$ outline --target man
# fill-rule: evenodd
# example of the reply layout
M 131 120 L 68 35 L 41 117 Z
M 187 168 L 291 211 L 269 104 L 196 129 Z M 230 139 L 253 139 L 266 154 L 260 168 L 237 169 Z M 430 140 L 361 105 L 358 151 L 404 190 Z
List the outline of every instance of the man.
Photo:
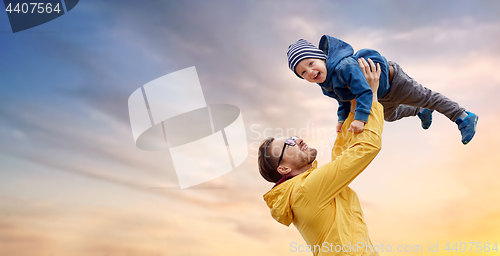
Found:
M 358 59 L 359 64 L 371 88 L 374 92 L 371 112 L 363 132 L 355 134 L 347 130 L 355 115 L 351 112 L 338 136 L 332 150 L 332 161 L 318 168 L 315 161 L 317 150 L 309 147 L 303 140 L 297 137 L 285 138 L 268 138 L 261 145 L 259 149 L 259 171 L 266 180 L 277 184 L 263 196 L 273 217 L 282 224 L 289 226 L 292 222 L 304 238 L 307 245 L 302 251 L 312 251 L 314 255 L 377 255 L 369 238 L 367 228 L 357 195 L 348 185 L 363 171 L 379 152 L 381 148 L 381 136 L 383 128 L 383 106 L 378 102 L 377 95 L 378 83 L 380 75 L 380 66 L 375 67 L 374 63 L 369 59 L 370 65 L 363 59 Z M 298 242 L 296 247 L 290 250 L 298 249 Z

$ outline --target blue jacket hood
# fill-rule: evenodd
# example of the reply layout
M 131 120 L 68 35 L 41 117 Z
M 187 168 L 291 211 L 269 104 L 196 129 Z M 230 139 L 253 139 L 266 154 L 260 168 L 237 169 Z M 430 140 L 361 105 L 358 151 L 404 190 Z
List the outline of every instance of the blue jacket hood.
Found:
M 322 83 L 318 83 L 322 90 L 323 94 L 336 99 L 339 103 L 339 107 L 337 113 L 340 121 L 345 120 L 350 112 L 350 101 L 356 99 L 357 101 L 354 119 L 366 122 L 369 115 L 372 104 L 373 93 L 369 85 L 366 80 L 363 72 L 359 66 L 357 59 L 362 57 L 366 59 L 370 58 L 376 63 L 380 64 L 382 71 L 379 88 L 377 92 L 379 98 L 382 98 L 389 90 L 389 65 L 386 59 L 376 51 L 371 49 L 363 49 L 355 53 L 352 47 L 348 43 L 325 34 L 320 40 L 319 47 L 327 56 L 326 62 L 327 74 L 325 81 Z
M 354 54 L 353 48 L 347 43 L 339 39 L 332 37 L 328 35 L 323 35 L 320 40 L 319 45 L 319 49 L 323 51 L 328 57 L 326 61 L 327 71 L 327 75 L 326 80 L 319 85 L 323 88 L 328 88 L 327 84 L 328 85 L 332 79 L 337 79 L 335 74 L 334 69 L 341 60 Z

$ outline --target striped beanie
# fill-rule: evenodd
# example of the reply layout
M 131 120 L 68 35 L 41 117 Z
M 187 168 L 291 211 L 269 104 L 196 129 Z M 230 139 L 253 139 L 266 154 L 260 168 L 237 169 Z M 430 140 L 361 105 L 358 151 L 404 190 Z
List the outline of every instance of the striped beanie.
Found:
M 326 56 L 323 51 L 319 49 L 309 42 L 304 39 L 300 39 L 289 46 L 287 53 L 289 67 L 299 78 L 303 78 L 294 70 L 299 62 L 304 59 L 311 58 L 322 59 L 326 60 Z

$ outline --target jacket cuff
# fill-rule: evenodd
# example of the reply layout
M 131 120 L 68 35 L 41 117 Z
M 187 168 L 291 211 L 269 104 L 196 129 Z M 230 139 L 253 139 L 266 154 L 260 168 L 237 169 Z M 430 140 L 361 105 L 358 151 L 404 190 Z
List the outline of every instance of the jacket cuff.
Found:
M 367 122 L 369 114 L 370 114 L 368 111 L 368 113 L 357 111 L 355 111 L 354 121 L 355 120 L 359 120 L 364 122 L 365 123 Z
M 338 117 L 338 122 L 343 122 L 347 119 L 348 115 L 347 113 L 347 115 L 341 114 L 339 114 Z

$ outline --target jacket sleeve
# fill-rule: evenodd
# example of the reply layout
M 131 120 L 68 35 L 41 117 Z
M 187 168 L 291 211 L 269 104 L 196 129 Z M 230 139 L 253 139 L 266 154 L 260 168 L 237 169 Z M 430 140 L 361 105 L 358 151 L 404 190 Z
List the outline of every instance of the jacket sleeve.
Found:
M 357 102 L 356 106 L 354 119 L 363 121 L 366 123 L 369 115 L 372 104 L 373 97 L 373 93 L 357 61 L 352 58 L 346 58 L 342 66 L 337 70 L 338 76 L 342 83 L 349 86 L 351 92 L 355 95 Z
M 363 132 L 357 134 L 353 134 L 344 129 L 342 133 L 337 138 L 337 140 L 343 140 L 341 144 L 336 141 L 335 146 L 341 148 L 342 152 L 337 157 L 327 164 L 320 167 L 310 173 L 303 184 L 303 191 L 308 198 L 322 208 L 329 204 L 338 193 L 352 182 L 368 165 L 375 157 L 381 149 L 381 137 L 383 126 L 383 106 L 379 103 L 374 101 L 369 117 L 370 121 L 366 125 Z
M 338 99 L 335 94 L 334 92 L 329 92 L 322 87 L 321 88 L 324 95 L 325 95 L 336 99 L 339 105 L 337 112 L 338 117 L 338 121 L 341 122 L 345 121 L 347 118 L 349 114 L 351 106 L 351 102 L 349 101 L 345 102 Z
M 347 118 L 350 112 L 351 104 L 350 100 L 346 102 L 338 100 L 339 104 L 339 105 L 337 113 L 338 115 L 338 121 L 340 122 L 344 122 Z

